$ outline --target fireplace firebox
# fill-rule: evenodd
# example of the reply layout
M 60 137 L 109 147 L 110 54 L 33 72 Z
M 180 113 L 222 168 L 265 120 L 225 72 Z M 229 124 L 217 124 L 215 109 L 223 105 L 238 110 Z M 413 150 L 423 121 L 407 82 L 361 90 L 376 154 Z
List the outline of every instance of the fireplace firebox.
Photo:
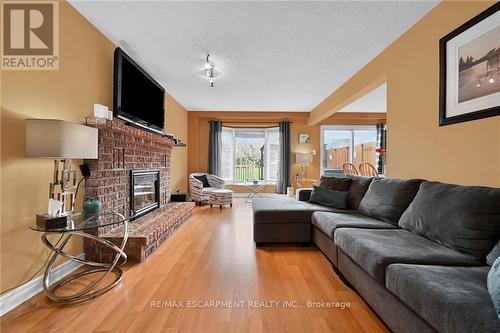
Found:
M 160 207 L 159 175 L 159 170 L 132 170 L 131 173 L 131 216 L 136 218 L 159 207 Z

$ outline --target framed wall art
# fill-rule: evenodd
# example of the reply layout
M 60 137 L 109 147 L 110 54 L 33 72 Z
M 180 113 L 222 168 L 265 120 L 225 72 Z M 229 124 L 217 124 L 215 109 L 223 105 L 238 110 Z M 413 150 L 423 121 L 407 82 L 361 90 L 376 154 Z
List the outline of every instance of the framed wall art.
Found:
M 494 116 L 500 115 L 500 2 L 496 4 L 448 34 L 440 40 L 440 106 L 439 125 L 441 126 Z

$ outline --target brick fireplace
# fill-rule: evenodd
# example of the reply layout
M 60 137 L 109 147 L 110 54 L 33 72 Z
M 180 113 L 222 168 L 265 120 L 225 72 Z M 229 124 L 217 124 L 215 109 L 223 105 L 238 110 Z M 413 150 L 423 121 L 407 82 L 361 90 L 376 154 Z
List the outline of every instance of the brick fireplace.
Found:
M 146 204 L 145 209 L 139 210 L 140 216 L 131 225 L 129 232 L 129 239 L 125 251 L 129 257 L 129 261 L 138 262 L 142 261 L 184 222 L 188 219 L 194 206 L 194 203 L 169 203 L 170 193 L 170 174 L 171 152 L 173 145 L 173 140 L 146 131 L 128 126 L 119 121 L 111 121 L 90 117 L 86 119 L 87 125 L 98 129 L 98 160 L 85 160 L 88 165 L 92 175 L 86 180 L 84 194 L 85 198 L 96 197 L 102 202 L 102 208 L 108 210 L 115 210 L 123 214 L 129 214 L 139 203 Z M 85 238 L 84 243 L 85 256 L 88 260 L 99 261 L 109 261 L 115 253 L 109 253 L 96 242 Z M 93 230 L 92 233 L 120 244 L 120 227 L 116 225 Z M 138 187 L 138 192 L 146 195 L 142 198 L 134 200 L 134 182 Z M 133 174 L 143 177 L 133 182 Z M 148 186 L 147 179 L 152 175 L 156 175 L 152 179 Z M 152 199 L 158 203 L 150 202 Z
M 99 145 L 98 150 L 98 160 L 86 160 L 92 174 L 85 184 L 85 197 L 96 197 L 100 199 L 104 209 L 115 209 L 121 213 L 128 213 L 131 208 L 130 193 L 131 193 L 130 182 L 131 172 L 135 170 L 150 170 L 154 169 L 159 171 L 159 200 L 160 206 L 164 206 L 170 196 L 170 163 L 173 141 L 156 134 L 128 126 L 118 121 L 110 121 L 103 119 L 87 118 L 87 125 L 98 128 Z

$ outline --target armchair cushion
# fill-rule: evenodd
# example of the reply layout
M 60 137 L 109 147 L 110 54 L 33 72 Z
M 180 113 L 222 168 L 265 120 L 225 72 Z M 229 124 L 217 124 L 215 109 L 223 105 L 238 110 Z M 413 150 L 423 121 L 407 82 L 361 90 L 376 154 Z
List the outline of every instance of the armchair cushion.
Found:
M 193 177 L 198 180 L 202 182 L 204 188 L 206 187 L 210 187 L 210 185 L 209 183 L 206 175 L 194 175 Z

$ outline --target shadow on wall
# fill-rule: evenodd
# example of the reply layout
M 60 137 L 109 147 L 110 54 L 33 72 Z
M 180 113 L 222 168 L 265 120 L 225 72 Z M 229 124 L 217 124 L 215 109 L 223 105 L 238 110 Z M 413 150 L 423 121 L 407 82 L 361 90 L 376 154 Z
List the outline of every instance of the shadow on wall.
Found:
M 1 216 L 0 231 L 2 261 L 1 265 L 2 277 L 1 283 L 3 291 L 13 285 L 6 285 L 4 281 L 16 281 L 16 284 L 23 282 L 41 266 L 48 252 L 39 239 L 41 234 L 30 230 L 29 226 L 33 223 L 37 213 L 45 212 L 47 208 L 48 192 L 53 170 L 53 161 L 46 159 L 25 158 L 25 115 L 2 108 L 1 134 L 2 138 L 1 151 L 1 203 L 0 212 Z M 81 249 L 79 242 L 75 242 L 67 248 Z

